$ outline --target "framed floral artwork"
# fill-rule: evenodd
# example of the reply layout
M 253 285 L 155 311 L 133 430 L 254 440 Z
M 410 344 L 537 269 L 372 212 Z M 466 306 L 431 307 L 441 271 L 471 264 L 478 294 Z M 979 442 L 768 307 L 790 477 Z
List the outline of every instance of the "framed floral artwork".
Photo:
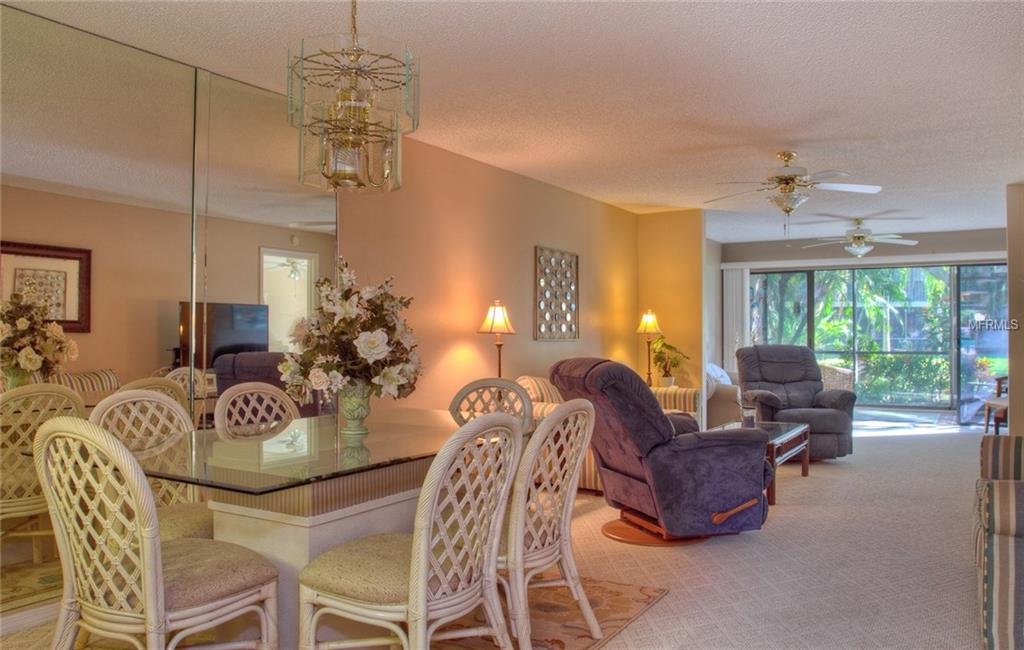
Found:
M 578 276 L 579 258 L 575 253 L 545 247 L 535 246 L 534 313 L 534 339 L 540 341 L 575 340 L 579 338 L 579 280 Z
M 60 323 L 66 332 L 90 332 L 90 302 L 91 250 L 7 241 L 1 241 L 0 246 L 0 298 L 7 300 L 12 293 L 32 293 L 34 302 L 47 307 L 47 317 Z

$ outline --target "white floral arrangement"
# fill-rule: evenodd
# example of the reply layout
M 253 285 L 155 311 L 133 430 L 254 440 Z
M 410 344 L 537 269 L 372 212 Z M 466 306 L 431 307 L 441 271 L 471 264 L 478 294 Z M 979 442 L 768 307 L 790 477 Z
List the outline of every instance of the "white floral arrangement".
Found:
M 393 277 L 378 285 L 356 287 L 356 275 L 343 257 L 338 259 L 337 281 L 324 278 L 317 281 L 316 287 L 319 303 L 311 317 L 299 319 L 293 327 L 289 337 L 300 352 L 287 353 L 279 368 L 286 392 L 301 404 L 310 403 L 314 390 L 334 394 L 350 385 L 363 384 L 377 397 L 404 398 L 413 392 L 422 368 L 417 349 L 417 342 L 402 313 L 412 302 L 411 298 L 392 294 Z
M 31 373 L 38 372 L 48 378 L 57 373 L 66 362 L 75 360 L 78 356 L 77 344 L 67 336 L 58 322 L 47 319 L 48 307 L 37 303 L 34 291 L 30 285 L 21 292 L 12 293 L 9 298 L 0 305 L 0 366 L 9 388 L 27 382 Z

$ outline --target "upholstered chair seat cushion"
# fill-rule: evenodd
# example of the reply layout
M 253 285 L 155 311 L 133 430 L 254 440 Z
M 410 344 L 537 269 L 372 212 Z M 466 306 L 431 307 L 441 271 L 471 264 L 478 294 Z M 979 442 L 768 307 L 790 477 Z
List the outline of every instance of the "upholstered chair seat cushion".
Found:
M 393 533 L 368 536 L 336 547 L 320 555 L 306 566 L 299 575 L 300 583 L 316 591 L 374 604 L 404 606 L 409 598 L 410 568 L 413 538 L 412 534 Z
M 158 508 L 157 513 L 161 540 L 164 542 L 184 538 L 213 539 L 213 514 L 206 502 L 198 502 L 194 503 L 178 503 Z
M 793 408 L 776 411 L 776 421 L 783 422 L 804 423 L 809 425 L 811 434 L 821 434 L 825 433 L 838 434 L 850 434 L 852 430 L 852 420 L 846 412 L 835 409 L 825 408 Z
M 278 577 L 277 569 L 261 555 L 249 549 L 230 543 L 204 539 L 177 539 L 161 543 L 163 577 L 165 586 L 165 606 L 168 611 L 176 611 L 211 603 L 243 591 L 261 586 Z

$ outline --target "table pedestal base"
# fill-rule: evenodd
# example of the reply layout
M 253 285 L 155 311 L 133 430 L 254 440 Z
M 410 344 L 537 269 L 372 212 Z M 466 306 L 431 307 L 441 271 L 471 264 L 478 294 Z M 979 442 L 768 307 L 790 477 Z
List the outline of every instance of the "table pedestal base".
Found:
M 415 489 L 373 500 L 326 514 L 309 517 L 291 515 L 213 501 L 209 504 L 214 513 L 214 539 L 237 544 L 256 551 L 272 562 L 278 569 L 278 625 L 281 649 L 298 648 L 298 573 L 312 560 L 322 553 L 342 543 L 373 534 L 412 531 L 419 490 Z M 368 635 L 380 635 L 380 629 L 355 623 L 351 625 L 334 617 L 324 617 L 320 629 L 320 639 L 339 639 L 365 636 L 364 630 L 374 630 Z M 231 637 L 236 639 L 253 631 L 235 626 L 230 632 Z

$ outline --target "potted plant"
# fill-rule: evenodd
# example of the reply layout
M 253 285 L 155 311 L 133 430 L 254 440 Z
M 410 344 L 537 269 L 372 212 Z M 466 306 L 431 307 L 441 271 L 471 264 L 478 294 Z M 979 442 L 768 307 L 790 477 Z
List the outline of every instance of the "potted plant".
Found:
M 675 379 L 673 375 L 673 371 L 680 366 L 683 360 L 688 360 L 691 358 L 666 340 L 664 336 L 660 336 L 652 342 L 653 361 L 655 365 L 661 372 L 659 379 L 659 385 L 663 387 L 671 386 L 675 384 Z

